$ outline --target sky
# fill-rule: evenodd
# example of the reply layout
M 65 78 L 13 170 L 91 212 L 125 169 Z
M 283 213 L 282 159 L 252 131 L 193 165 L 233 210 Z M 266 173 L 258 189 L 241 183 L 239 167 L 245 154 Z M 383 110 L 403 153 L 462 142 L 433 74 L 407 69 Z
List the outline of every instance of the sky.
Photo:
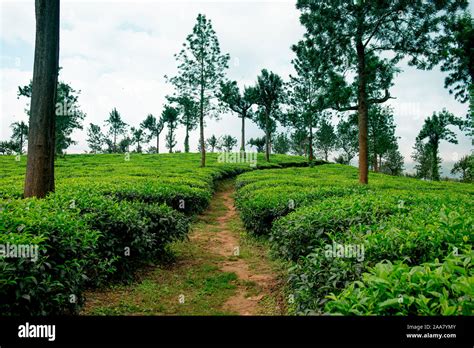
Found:
M 87 115 L 84 121 L 84 129 L 75 131 L 72 138 L 78 143 L 68 148 L 66 153 L 83 153 L 87 151 L 86 130 L 90 123 L 102 125 L 115 106 L 127 124 L 137 127 L 149 112 L 158 117 L 162 111 L 166 96 L 173 92 L 172 86 L 166 82 L 164 75 L 175 76 L 177 69 L 174 54 L 179 52 L 187 36 L 192 30 L 199 12 L 211 19 L 223 52 L 230 54 L 231 59 L 227 73 L 228 78 L 238 81 L 240 86 L 254 84 L 261 69 L 265 68 L 273 71 L 287 80 L 294 71 L 290 61 L 295 57 L 290 47 L 301 39 L 304 32 L 294 1 L 282 0 L 273 1 L 229 0 L 214 1 L 148 0 L 123 1 L 61 0 L 60 62 L 60 79 L 80 91 L 79 106 Z M 17 121 L 28 121 L 24 110 L 29 100 L 17 98 L 18 86 L 27 85 L 32 77 L 35 33 L 34 0 L 0 0 L 0 140 L 7 140 L 11 135 L 10 123 Z M 391 94 L 396 98 L 387 102 L 393 107 L 400 149 L 405 158 L 405 167 L 409 172 L 413 167 L 411 155 L 415 139 L 426 117 L 445 108 L 459 116 L 467 115 L 468 105 L 457 102 L 444 87 L 445 74 L 439 71 L 438 67 L 431 71 L 420 71 L 401 63 L 402 72 L 395 78 Z M 457 130 L 459 144 L 440 143 L 440 155 L 443 160 L 443 174 L 448 175 L 453 163 L 472 150 L 471 140 Z M 240 140 L 240 119 L 234 114 L 228 113 L 206 122 L 205 136 L 229 134 Z M 247 122 L 246 139 L 264 135 L 254 123 Z M 177 149 L 183 150 L 184 130 L 181 126 L 177 134 Z M 191 151 L 197 151 L 198 131 L 194 131 L 190 138 Z M 161 136 L 160 147 L 164 151 L 164 131 Z

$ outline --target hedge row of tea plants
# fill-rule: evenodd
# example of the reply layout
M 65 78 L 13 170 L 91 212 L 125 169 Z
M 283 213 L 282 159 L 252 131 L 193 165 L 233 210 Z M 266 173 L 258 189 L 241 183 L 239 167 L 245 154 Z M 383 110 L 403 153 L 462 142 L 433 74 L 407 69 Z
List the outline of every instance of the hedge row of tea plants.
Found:
M 301 314 L 428 314 L 434 315 L 463 314 L 472 309 L 474 279 L 471 264 L 471 248 L 474 235 L 474 185 L 445 182 L 425 182 L 411 179 L 371 173 L 368 187 L 357 185 L 357 169 L 340 165 L 325 165 L 312 168 L 273 170 L 241 174 L 237 180 L 237 205 L 246 227 L 255 234 L 269 235 L 273 254 L 289 261 L 289 284 L 294 300 L 294 310 Z M 421 277 L 402 277 L 409 292 L 402 287 L 394 287 L 392 292 L 383 295 L 369 280 L 375 271 L 388 266 L 394 272 L 386 276 L 396 283 L 398 272 L 416 273 L 431 266 Z M 442 273 L 455 263 L 457 272 L 450 276 L 453 286 L 447 282 L 438 289 L 443 296 L 434 296 L 430 287 L 422 287 L 435 274 Z M 395 309 L 399 296 L 406 299 L 405 307 Z M 442 306 L 434 304 L 438 298 L 446 302 Z M 358 299 L 365 305 L 357 306 Z M 432 284 L 444 278 L 444 274 Z M 458 304 L 454 311 L 453 303 Z
M 158 262 L 169 255 L 168 249 L 171 242 L 186 238 L 192 216 L 204 210 L 210 201 L 216 181 L 254 169 L 247 163 L 217 163 L 217 155 L 209 154 L 206 168 L 199 168 L 199 154 L 131 155 L 128 159 L 123 155 L 71 155 L 56 160 L 56 192 L 43 199 L 23 199 L 22 195 L 26 158 L 16 161 L 14 156 L 0 156 L 0 246 L 37 245 L 39 252 L 36 259 L 12 257 L 0 257 L 0 312 L 4 315 L 46 315 L 78 312 L 84 303 L 84 290 L 91 287 L 103 286 L 111 282 L 132 280 L 137 269 L 147 264 Z M 287 156 L 274 156 L 271 163 L 266 163 L 260 155 L 256 168 L 276 168 L 305 165 L 303 158 Z

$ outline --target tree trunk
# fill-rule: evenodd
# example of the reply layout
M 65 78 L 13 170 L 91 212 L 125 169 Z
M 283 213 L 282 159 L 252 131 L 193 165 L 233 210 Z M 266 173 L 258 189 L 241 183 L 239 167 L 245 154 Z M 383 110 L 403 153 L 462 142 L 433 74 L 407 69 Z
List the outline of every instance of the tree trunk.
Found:
M 189 129 L 187 125 L 186 126 L 186 133 L 184 143 L 184 147 L 185 153 L 189 153 Z
M 268 163 L 270 160 L 270 139 L 269 120 L 269 114 L 270 113 L 266 112 L 266 122 L 265 126 L 266 130 L 265 143 L 265 158 Z
M 43 198 L 50 192 L 54 191 L 54 164 L 55 142 L 55 107 L 59 58 L 60 0 L 35 0 L 36 24 L 35 55 L 34 62 L 31 104 L 30 112 L 28 152 L 24 194 L 25 197 L 34 197 Z
M 432 180 L 438 181 L 440 180 L 440 176 L 438 168 L 438 163 L 437 159 L 438 151 L 438 147 L 439 141 L 437 140 L 432 143 Z
M 357 42 L 358 72 L 358 116 L 359 138 L 359 182 L 362 184 L 368 184 L 368 146 L 367 142 L 368 126 L 368 111 L 366 85 L 366 68 L 364 47 L 361 39 Z
M 241 151 L 245 153 L 245 115 L 242 115 L 242 121 L 241 138 Z
M 314 160 L 313 147 L 313 134 L 312 127 L 310 124 L 309 131 L 309 162 L 312 162 Z
M 157 133 L 157 137 L 156 150 L 157 155 L 159 152 L 159 133 Z

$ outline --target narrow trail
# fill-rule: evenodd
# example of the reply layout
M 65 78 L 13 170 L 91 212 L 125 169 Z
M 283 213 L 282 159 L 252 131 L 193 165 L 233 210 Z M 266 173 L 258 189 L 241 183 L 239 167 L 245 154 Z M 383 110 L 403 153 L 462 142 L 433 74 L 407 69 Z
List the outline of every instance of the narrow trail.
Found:
M 234 192 L 233 185 L 228 184 L 224 186 L 222 191 L 218 191 L 214 198 L 218 202 L 222 202 L 225 207 L 225 213 L 215 219 L 219 225 L 219 230 L 207 231 L 202 229 L 191 235 L 191 240 L 199 240 L 203 242 L 201 245 L 207 250 L 227 258 L 220 265 L 220 269 L 225 272 L 235 273 L 240 281 L 235 294 L 229 298 L 224 304 L 224 310 L 241 315 L 255 315 L 261 313 L 259 302 L 266 296 L 271 296 L 276 287 L 277 281 L 275 274 L 261 262 L 259 270 L 250 266 L 249 262 L 244 258 L 240 258 L 241 249 L 244 247 L 239 234 L 232 225 L 239 218 L 234 205 L 234 200 L 232 196 Z M 255 294 L 250 295 L 247 286 L 244 285 L 252 281 L 256 286 L 258 290 Z
M 234 205 L 234 180 L 225 180 L 219 184 L 208 209 L 196 219 L 192 226 L 188 241 L 175 243 L 172 247 L 177 259 L 170 266 L 156 266 L 143 271 L 139 276 L 139 280 L 130 285 L 116 285 L 109 289 L 86 293 L 86 306 L 81 314 L 88 315 L 246 315 L 285 315 L 286 311 L 283 290 L 282 266 L 268 258 L 268 245 L 247 235 Z

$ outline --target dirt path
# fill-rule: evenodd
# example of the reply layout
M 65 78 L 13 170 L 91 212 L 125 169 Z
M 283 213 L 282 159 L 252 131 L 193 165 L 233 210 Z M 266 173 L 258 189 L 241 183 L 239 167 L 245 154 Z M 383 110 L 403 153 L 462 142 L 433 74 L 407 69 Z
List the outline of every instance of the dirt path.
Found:
M 233 224 L 239 220 L 238 214 L 234 206 L 234 200 L 232 196 L 234 192 L 233 183 L 227 183 L 222 185 L 222 189 L 215 194 L 214 200 L 218 202 L 222 202 L 225 208 L 225 213 L 215 218 L 220 227 L 216 230 L 206 230 L 200 229 L 191 235 L 191 240 L 199 240 L 204 248 L 210 252 L 220 255 L 226 259 L 220 265 L 220 269 L 225 272 L 235 273 L 239 280 L 236 293 L 226 300 L 223 308 L 228 311 L 241 315 L 254 315 L 263 313 L 260 302 L 264 297 L 272 297 L 272 292 L 276 290 L 278 283 L 275 275 L 270 268 L 262 261 L 259 268 L 252 267 L 245 258 L 240 257 L 242 248 L 245 248 L 245 243 L 242 243 L 240 234 Z M 247 284 L 252 283 L 258 290 L 252 294 Z
M 171 266 L 157 266 L 143 272 L 137 282 L 128 286 L 120 285 L 107 290 L 90 292 L 85 295 L 87 299 L 83 314 L 128 315 L 229 315 L 282 315 L 286 314 L 282 289 L 282 266 L 268 258 L 268 245 L 263 241 L 258 241 L 247 235 L 234 205 L 234 180 L 227 180 L 220 183 L 208 209 L 193 223 L 189 241 L 177 243 L 172 246 L 177 258 Z

